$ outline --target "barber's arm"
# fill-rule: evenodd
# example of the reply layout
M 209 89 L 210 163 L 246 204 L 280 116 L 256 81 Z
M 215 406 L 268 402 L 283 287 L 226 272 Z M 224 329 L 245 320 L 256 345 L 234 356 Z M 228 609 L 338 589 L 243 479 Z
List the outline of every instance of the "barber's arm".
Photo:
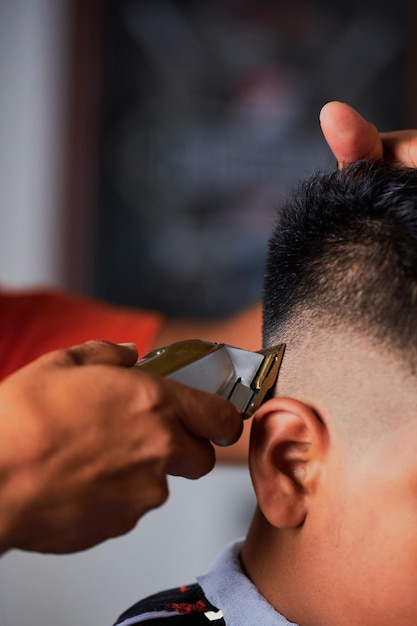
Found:
M 94 341 L 69 349 L 49 353 L 23 368 L 0 383 L 0 553 L 12 548 L 58 553 L 72 552 L 90 547 L 108 538 L 122 534 L 133 528 L 143 514 L 164 502 L 167 495 L 167 474 L 196 478 L 211 471 L 215 458 L 212 442 L 229 445 L 239 437 L 242 427 L 241 416 L 230 403 L 220 397 L 193 390 L 166 379 L 154 377 L 131 368 L 138 356 L 133 346 L 119 346 L 105 342 Z

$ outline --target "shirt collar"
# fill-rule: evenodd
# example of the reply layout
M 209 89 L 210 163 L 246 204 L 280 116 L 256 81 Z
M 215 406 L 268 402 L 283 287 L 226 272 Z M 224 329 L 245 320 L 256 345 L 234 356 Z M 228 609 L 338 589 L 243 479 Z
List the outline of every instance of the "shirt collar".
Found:
M 226 547 L 218 556 L 206 574 L 197 578 L 198 582 L 202 587 L 207 598 L 212 604 L 222 611 L 227 626 L 240 626 L 244 624 L 262 624 L 262 626 L 296 626 L 275 610 L 269 602 L 261 595 L 256 587 L 244 573 L 241 567 L 239 557 L 242 544 L 242 539 Z

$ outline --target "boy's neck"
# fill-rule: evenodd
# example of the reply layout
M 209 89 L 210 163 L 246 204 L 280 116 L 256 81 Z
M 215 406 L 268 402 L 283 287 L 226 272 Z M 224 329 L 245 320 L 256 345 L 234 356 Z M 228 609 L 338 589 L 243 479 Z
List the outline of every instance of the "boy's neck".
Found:
M 255 515 L 246 538 L 242 547 L 241 558 L 243 568 L 246 574 L 270 604 L 290 621 L 303 626 L 307 626 L 318 622 L 312 617 L 314 601 L 309 592 L 308 577 L 311 570 L 308 564 L 308 553 L 304 549 L 304 540 L 302 536 L 302 529 L 283 529 L 279 530 L 270 525 L 258 509 Z

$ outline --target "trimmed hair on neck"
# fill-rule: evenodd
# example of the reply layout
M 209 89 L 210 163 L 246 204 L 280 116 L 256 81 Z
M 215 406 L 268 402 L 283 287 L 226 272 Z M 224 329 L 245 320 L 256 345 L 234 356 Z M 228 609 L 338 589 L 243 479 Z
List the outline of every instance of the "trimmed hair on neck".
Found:
M 285 204 L 279 208 L 276 224 L 269 242 L 263 293 L 263 329 L 264 345 L 276 344 L 285 329 L 296 325 L 304 316 L 323 327 L 348 327 L 409 356 L 413 355 L 413 363 L 417 352 L 417 169 L 362 161 L 337 171 L 316 174 L 300 184 Z

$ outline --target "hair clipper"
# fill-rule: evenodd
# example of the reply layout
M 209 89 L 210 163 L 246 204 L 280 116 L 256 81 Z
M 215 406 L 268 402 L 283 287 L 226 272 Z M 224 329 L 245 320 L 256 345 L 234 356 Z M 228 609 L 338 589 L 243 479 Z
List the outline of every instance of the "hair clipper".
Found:
M 134 367 L 146 372 L 168 378 L 197 389 L 222 396 L 232 402 L 244 419 L 250 418 L 264 400 L 269 392 L 276 383 L 286 344 L 282 344 L 256 352 L 245 350 L 222 343 L 213 343 L 196 339 L 178 342 L 156 349 L 137 362 Z

